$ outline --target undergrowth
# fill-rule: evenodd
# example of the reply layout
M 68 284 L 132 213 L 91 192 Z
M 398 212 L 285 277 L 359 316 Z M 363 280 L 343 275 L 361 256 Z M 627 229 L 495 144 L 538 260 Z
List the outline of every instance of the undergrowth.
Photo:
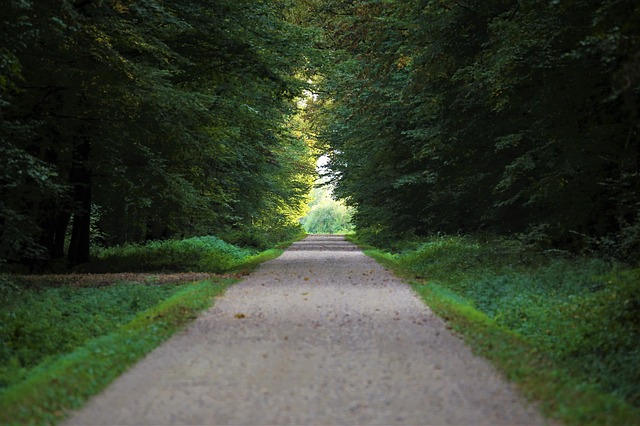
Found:
M 257 253 L 256 249 L 243 248 L 226 242 L 214 236 L 204 236 L 181 240 L 152 241 L 141 245 L 136 244 L 105 248 L 95 248 L 92 253 L 92 261 L 88 264 L 82 266 L 81 271 L 100 272 L 138 272 L 161 271 L 184 271 L 220 273 L 228 271 L 246 262 L 249 258 Z
M 597 259 L 576 259 L 537 251 L 515 240 L 499 239 L 484 241 L 467 237 L 440 237 L 395 253 L 371 250 L 371 255 L 416 281 L 414 287 L 436 311 L 457 323 L 461 332 L 481 351 L 504 367 L 509 374 L 530 385 L 530 392 L 543 400 L 552 415 L 574 424 L 603 424 L 626 423 L 640 412 L 640 278 L 640 269 Z M 523 365 L 508 367 L 514 357 Z
M 306 234 L 299 224 L 293 225 L 288 225 L 280 224 L 280 226 L 264 228 L 260 226 L 240 229 L 235 229 L 223 230 L 218 236 L 228 243 L 243 247 L 247 247 L 254 248 L 258 250 L 265 250 L 282 245 L 283 243 L 302 239 Z

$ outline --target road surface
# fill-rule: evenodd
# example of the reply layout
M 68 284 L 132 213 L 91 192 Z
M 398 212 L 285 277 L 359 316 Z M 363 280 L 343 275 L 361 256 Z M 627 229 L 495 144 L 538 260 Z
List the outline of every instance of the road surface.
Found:
M 244 280 L 231 288 L 192 324 L 159 347 L 66 421 L 67 425 L 400 425 L 503 425 L 546 424 L 536 408 L 531 406 L 485 361 L 475 356 L 417 297 L 409 287 L 342 238 L 334 236 L 312 236 L 295 244 L 279 258 L 266 263 Z

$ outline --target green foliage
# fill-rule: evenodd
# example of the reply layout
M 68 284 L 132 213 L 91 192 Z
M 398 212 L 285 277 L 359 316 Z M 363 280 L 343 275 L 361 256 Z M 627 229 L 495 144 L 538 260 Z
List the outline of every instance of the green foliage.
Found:
M 287 223 L 278 226 L 265 228 L 256 226 L 239 229 L 230 230 L 221 234 L 224 240 L 231 244 L 251 249 L 265 250 L 275 246 L 281 246 L 286 242 L 301 239 L 305 234 L 303 230 L 299 224 Z
M 315 1 L 316 9 L 335 63 L 322 81 L 314 119 L 330 159 L 337 195 L 356 208 L 353 220 L 359 231 L 390 239 L 446 233 L 492 232 L 504 235 L 544 233 L 537 241 L 549 248 L 578 251 L 595 249 L 604 254 L 631 260 L 638 258 L 637 226 L 640 197 L 638 104 L 640 93 L 640 79 L 636 71 L 640 62 L 640 5 L 632 0 L 595 2 L 573 1 L 534 3 L 515 0 L 455 3 L 413 0 L 398 2 L 360 0 L 351 2 Z
M 480 312 L 494 324 L 511 332 L 533 349 L 551 360 L 557 368 L 562 368 L 582 383 L 623 399 L 636 407 L 640 407 L 640 393 L 637 385 L 640 381 L 640 323 L 640 271 L 597 259 L 563 259 L 555 253 L 545 255 L 516 240 L 482 240 L 469 237 L 439 237 L 396 254 L 376 255 L 394 266 L 439 288 L 455 303 Z
M 95 250 L 94 259 L 88 264 L 83 266 L 83 270 L 94 272 L 117 272 L 172 271 L 225 272 L 243 263 L 250 257 L 255 254 L 254 250 L 241 248 L 213 236 L 206 236 L 180 240 L 152 241 L 142 245 L 132 244 Z
M 496 324 L 496 322 L 471 306 L 468 301 L 437 284 L 420 282 L 413 285 L 414 289 L 436 313 L 445 319 L 473 348 L 475 352 L 488 358 L 496 365 L 511 379 L 518 383 L 524 394 L 539 403 L 542 409 L 549 417 L 561 420 L 564 424 L 580 426 L 591 425 L 636 424 L 640 410 L 623 401 L 618 395 L 601 392 L 598 386 L 585 381 L 583 375 L 576 376 L 574 372 L 559 365 L 550 360 L 545 353 L 533 347 L 519 335 Z
M 350 209 L 341 202 L 332 198 L 331 191 L 326 187 L 320 187 L 313 190 L 311 196 L 310 209 L 306 216 L 301 220 L 302 226 L 307 233 L 314 234 L 344 234 L 352 231 L 353 227 L 350 222 L 352 214 Z
M 91 288 L 82 283 L 82 274 L 73 279 L 73 284 L 57 284 L 50 286 L 42 276 L 27 280 L 3 274 L 0 280 L 0 423 L 39 424 L 59 420 L 67 409 L 79 407 L 87 398 L 101 390 L 127 368 L 196 316 L 197 312 L 209 306 L 214 297 L 222 293 L 237 278 L 217 277 L 197 283 L 159 284 L 155 281 L 139 284 L 123 281 Z M 278 256 L 283 252 L 282 247 L 259 252 L 237 247 L 214 237 L 200 237 L 179 241 L 173 240 L 99 250 L 94 262 L 82 267 L 94 271 L 98 269 L 130 271 L 168 269 L 174 270 L 191 269 L 226 271 L 243 274 L 260 263 Z M 131 279 L 129 274 L 123 274 L 123 279 Z M 281 242 L 283 248 L 289 242 Z
M 65 0 L 56 3 L 8 0 L 0 27 L 0 137 L 2 144 L 0 180 L 0 261 L 62 258 L 68 245 L 70 263 L 84 262 L 92 241 L 105 246 L 237 231 L 269 235 L 294 226 L 301 215 L 314 174 L 312 154 L 296 123 L 297 101 L 306 87 L 314 52 L 314 32 L 290 21 L 290 1 L 258 2 L 240 0 L 169 2 L 158 0 L 135 2 L 76 2 Z
M 52 354 L 48 360 L 31 371 L 25 380 L 0 392 L 0 424 L 50 424 L 61 419 L 66 410 L 80 407 L 86 399 L 102 390 L 121 373 L 195 317 L 199 311 L 209 307 L 214 297 L 220 295 L 233 280 L 207 281 L 180 286 L 168 286 L 163 290 L 150 285 L 144 289 L 124 284 L 118 287 L 126 306 L 120 311 L 130 310 L 126 317 L 131 320 L 125 323 L 125 316 L 113 318 L 113 324 L 103 328 L 99 337 L 80 343 L 68 353 Z M 146 292 L 164 292 L 164 296 L 174 295 L 146 311 L 142 306 L 143 301 L 139 300 L 137 309 L 132 307 L 132 301 Z M 102 292 L 106 289 L 87 289 L 96 298 L 103 299 Z M 73 309 L 73 305 L 63 303 L 64 308 Z M 89 328 L 91 328 L 91 318 L 87 318 Z M 132 297 L 125 296 L 129 290 Z

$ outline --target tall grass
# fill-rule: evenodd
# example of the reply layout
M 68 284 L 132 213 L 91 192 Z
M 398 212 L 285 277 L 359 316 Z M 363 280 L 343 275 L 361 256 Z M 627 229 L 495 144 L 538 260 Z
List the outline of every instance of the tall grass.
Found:
M 232 269 L 246 262 L 251 256 L 255 255 L 257 251 L 230 244 L 214 236 L 205 236 L 181 240 L 152 241 L 142 245 L 127 245 L 109 248 L 95 248 L 92 254 L 92 261 L 83 267 L 84 271 L 99 272 L 137 272 L 160 271 L 185 271 L 221 273 Z
M 534 352 L 552 361 L 552 369 L 565 370 L 565 375 L 580 386 L 594 388 L 634 407 L 640 408 L 640 269 L 598 259 L 570 258 L 538 252 L 514 240 L 498 239 L 484 241 L 467 237 L 443 237 L 430 240 L 398 253 L 372 252 L 374 256 L 412 277 L 419 279 L 416 288 L 423 296 L 453 304 L 459 315 L 470 317 L 473 311 L 486 318 L 496 329 L 508 330 Z M 580 416 L 578 422 L 590 421 L 588 416 Z M 606 416 L 596 418 L 595 424 L 606 420 Z M 494 348 L 501 345 L 493 342 Z

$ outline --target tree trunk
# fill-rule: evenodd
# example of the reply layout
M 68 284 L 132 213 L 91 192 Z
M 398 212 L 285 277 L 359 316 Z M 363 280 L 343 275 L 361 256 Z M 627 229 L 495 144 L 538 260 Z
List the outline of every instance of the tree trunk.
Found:
M 52 250 L 51 251 L 51 257 L 54 259 L 64 258 L 64 253 L 66 232 L 70 221 L 70 214 L 66 212 L 62 212 L 57 215 L 56 220 L 54 237 Z
M 82 142 L 74 147 L 72 168 L 70 174 L 70 182 L 73 188 L 73 199 L 77 209 L 73 215 L 73 220 L 72 231 L 68 255 L 68 261 L 71 267 L 89 261 L 90 239 L 91 193 L 91 172 L 89 167 L 90 143 L 88 137 L 83 137 Z

